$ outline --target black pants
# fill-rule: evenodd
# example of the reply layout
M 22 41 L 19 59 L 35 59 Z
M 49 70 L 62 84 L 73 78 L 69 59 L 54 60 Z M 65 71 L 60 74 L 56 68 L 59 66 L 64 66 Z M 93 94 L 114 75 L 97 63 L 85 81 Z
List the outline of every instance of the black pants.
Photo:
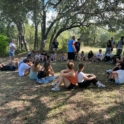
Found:
M 98 81 L 95 79 L 91 79 L 93 80 L 87 80 L 83 82 L 78 83 L 79 88 L 85 88 L 88 87 L 92 82 L 95 86 Z
M 122 50 L 123 49 L 117 49 L 117 55 L 121 56 Z
M 105 56 L 104 60 L 106 61 L 110 61 L 110 57 L 109 56 Z

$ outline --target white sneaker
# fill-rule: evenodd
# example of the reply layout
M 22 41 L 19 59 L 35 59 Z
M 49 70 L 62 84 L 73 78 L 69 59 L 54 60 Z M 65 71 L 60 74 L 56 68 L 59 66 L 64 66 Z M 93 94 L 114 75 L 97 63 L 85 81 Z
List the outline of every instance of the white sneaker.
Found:
M 60 91 L 60 88 L 58 87 L 53 87 L 55 88 L 51 88 L 51 91 Z
M 57 83 L 58 82 L 55 82 L 50 85 L 54 87 L 55 87 Z
M 100 82 L 98 80 L 97 85 L 99 87 L 105 87 L 105 85 L 104 85 Z

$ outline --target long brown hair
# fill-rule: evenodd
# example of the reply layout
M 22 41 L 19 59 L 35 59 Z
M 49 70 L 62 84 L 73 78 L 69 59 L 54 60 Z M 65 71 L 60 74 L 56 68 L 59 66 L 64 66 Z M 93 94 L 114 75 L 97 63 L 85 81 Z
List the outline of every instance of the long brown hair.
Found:
M 78 66 L 78 73 L 81 72 L 82 68 L 84 68 L 84 64 L 82 63 L 81 62 Z
M 31 67 L 32 71 L 38 72 L 40 70 L 41 64 L 40 66 L 40 62 L 41 61 L 37 60 L 33 63 L 35 64 Z
M 44 71 L 47 77 L 49 75 L 50 69 L 50 63 L 49 62 L 45 62 L 44 65 Z

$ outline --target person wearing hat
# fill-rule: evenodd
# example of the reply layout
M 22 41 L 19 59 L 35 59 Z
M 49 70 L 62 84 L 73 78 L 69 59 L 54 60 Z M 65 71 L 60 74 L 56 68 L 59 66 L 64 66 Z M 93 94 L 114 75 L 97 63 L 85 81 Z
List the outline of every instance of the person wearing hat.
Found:
M 124 82 L 124 63 L 121 63 L 119 67 L 119 70 L 116 71 L 112 71 L 110 75 L 110 79 L 113 79 L 114 80 L 116 84 L 123 84 Z

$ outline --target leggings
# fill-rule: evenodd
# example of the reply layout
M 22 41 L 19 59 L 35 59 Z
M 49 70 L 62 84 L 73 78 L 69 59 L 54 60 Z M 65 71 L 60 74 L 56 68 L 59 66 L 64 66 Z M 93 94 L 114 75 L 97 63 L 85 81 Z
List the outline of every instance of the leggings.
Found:
M 88 87 L 92 82 L 95 86 L 98 81 L 95 79 L 91 79 L 93 80 L 87 80 L 82 82 L 78 82 L 79 89 L 80 88 L 85 88 Z

